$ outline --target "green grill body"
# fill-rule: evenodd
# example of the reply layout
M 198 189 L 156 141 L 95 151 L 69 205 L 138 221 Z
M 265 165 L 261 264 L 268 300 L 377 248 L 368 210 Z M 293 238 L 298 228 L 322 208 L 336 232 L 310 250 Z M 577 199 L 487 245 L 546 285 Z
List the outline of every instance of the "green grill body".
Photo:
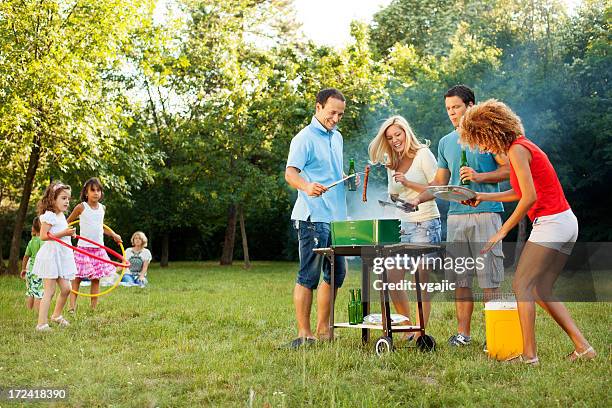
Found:
M 379 245 L 400 243 L 400 227 L 401 223 L 399 219 L 382 219 L 380 220 L 366 220 L 336 221 L 331 223 L 332 245 L 335 246 Z

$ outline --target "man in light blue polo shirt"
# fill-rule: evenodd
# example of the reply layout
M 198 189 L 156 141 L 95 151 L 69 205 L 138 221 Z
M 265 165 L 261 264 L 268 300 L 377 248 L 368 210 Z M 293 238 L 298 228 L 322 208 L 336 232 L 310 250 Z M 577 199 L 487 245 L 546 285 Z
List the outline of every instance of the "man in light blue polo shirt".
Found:
M 463 147 L 459 143 L 459 134 L 454 130 L 441 139 L 438 146 L 438 169 L 434 179 L 429 185 L 460 185 L 463 179 L 471 182 L 466 187 L 479 192 L 499 192 L 499 182 L 509 178 L 509 166 L 507 157 L 503 155 L 495 155 L 466 149 L 468 166 L 460 168 Z M 483 290 L 485 302 L 499 294 L 499 289 L 504 278 L 502 245 L 500 241 L 495 245 L 490 254 L 483 258 L 484 268 L 472 268 L 461 273 L 450 271 L 449 279 L 455 283 L 455 302 L 458 325 L 457 332 L 448 341 L 453 346 L 463 346 L 470 343 L 471 318 L 473 311 L 472 281 L 474 273 L 477 274 L 479 285 Z M 459 245 L 469 258 L 475 259 L 481 256 L 480 251 L 490 236 L 494 235 L 502 225 L 501 214 L 504 210 L 501 202 L 486 202 L 486 206 L 473 207 L 451 201 L 447 221 L 447 243 L 462 243 L 451 246 L 455 251 Z M 444 97 L 448 116 L 456 130 L 459 125 L 460 119 L 469 107 L 475 105 L 475 97 L 473 91 L 465 85 L 457 85 L 448 90 Z M 430 192 L 424 191 L 411 203 L 415 205 L 435 198 Z
M 286 166 L 285 178 L 289 185 L 298 190 L 298 196 L 291 216 L 298 234 L 300 266 L 293 295 L 299 336 L 288 345 L 292 348 L 298 348 L 304 345 L 313 343 L 316 339 L 310 328 L 310 316 L 314 289 L 318 288 L 317 297 L 317 335 L 319 339 L 329 339 L 329 303 L 331 294 L 330 277 L 330 264 L 327 259 L 314 253 L 313 249 L 331 246 L 331 237 L 330 222 L 338 220 L 345 220 L 347 213 L 346 206 L 345 185 L 341 183 L 328 190 L 325 186 L 343 178 L 343 136 L 336 130 L 336 126 L 344 115 L 345 99 L 341 92 L 335 89 L 324 89 L 316 95 L 316 112 L 310 124 L 300 131 L 292 140 Z M 336 257 L 334 281 L 336 288 L 341 287 L 345 276 L 345 263 L 343 257 Z M 323 268 L 323 282 L 319 285 L 321 270 Z

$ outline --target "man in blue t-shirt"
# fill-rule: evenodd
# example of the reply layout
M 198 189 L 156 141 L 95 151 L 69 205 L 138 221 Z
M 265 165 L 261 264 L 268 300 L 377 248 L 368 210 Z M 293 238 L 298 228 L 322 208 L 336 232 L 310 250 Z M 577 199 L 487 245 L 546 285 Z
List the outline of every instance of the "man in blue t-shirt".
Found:
M 317 296 L 317 336 L 321 340 L 330 338 L 329 326 L 331 286 L 330 264 L 327 258 L 312 252 L 316 248 L 322 248 L 331 246 L 331 235 L 330 222 L 340 220 L 345 220 L 347 216 L 345 186 L 341 183 L 329 189 L 325 187 L 343 178 L 343 137 L 335 128 L 345 113 L 345 99 L 340 91 L 331 88 L 320 91 L 316 98 L 316 112 L 309 125 L 303 129 L 292 139 L 286 167 L 285 178 L 289 185 L 298 190 L 298 196 L 293 209 L 291 218 L 298 233 L 300 266 L 293 295 L 299 336 L 288 345 L 292 348 L 297 348 L 317 341 L 310 327 L 310 316 L 314 289 L 318 289 Z M 346 273 L 344 257 L 335 257 L 334 282 L 336 288 L 341 287 Z M 323 282 L 319 285 L 320 275 L 323 268 Z
M 483 257 L 480 252 L 485 242 L 500 229 L 502 222 L 503 205 L 498 202 L 481 203 L 478 207 L 472 207 L 451 201 L 447 221 L 447 242 L 456 244 L 447 246 L 455 256 L 458 252 L 475 260 L 480 257 L 481 263 L 476 263 L 473 268 L 457 268 L 453 271 L 449 271 L 447 276 L 455 285 L 455 300 L 458 331 L 448 340 L 452 346 L 464 346 L 471 342 L 470 330 L 473 307 L 472 283 L 473 275 L 477 275 L 480 287 L 483 289 L 485 302 L 499 294 L 499 288 L 504 279 L 503 256 L 501 241 L 496 244 L 490 253 Z M 509 164 L 506 156 L 474 151 L 459 145 L 459 135 L 455 129 L 441 139 L 438 146 L 438 169 L 434 179 L 429 185 L 460 185 L 462 180 L 469 180 L 467 187 L 477 192 L 500 192 L 498 183 L 509 178 Z M 457 85 L 448 90 L 445 96 L 445 104 L 449 118 L 456 129 L 459 125 L 461 118 L 468 108 L 475 104 L 475 97 L 473 91 L 465 85 Z M 412 203 L 416 205 L 434 198 L 430 192 L 424 191 Z M 465 149 L 468 166 L 460 167 L 463 148 Z

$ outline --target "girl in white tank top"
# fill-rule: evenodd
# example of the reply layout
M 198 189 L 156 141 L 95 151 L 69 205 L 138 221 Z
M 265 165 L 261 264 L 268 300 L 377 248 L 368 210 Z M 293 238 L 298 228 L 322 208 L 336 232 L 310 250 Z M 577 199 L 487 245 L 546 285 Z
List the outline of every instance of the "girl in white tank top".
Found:
M 102 186 L 98 178 L 90 178 L 84 185 L 80 195 L 81 203 L 76 206 L 68 218 L 68 224 L 79 218 L 80 235 L 99 244 L 104 246 L 104 234 L 109 235 L 118 243 L 122 242 L 120 235 L 104 229 L 105 206 L 99 202 L 103 196 Z M 72 289 L 78 292 L 82 280 L 87 279 L 91 281 L 91 294 L 99 294 L 100 278 L 110 275 L 115 271 L 115 267 L 109 263 L 103 262 L 92 257 L 75 251 L 75 260 L 77 268 L 76 276 L 72 283 Z M 104 259 L 109 259 L 107 251 L 96 245 L 80 239 L 77 246 L 86 252 Z M 77 296 L 74 292 L 70 295 L 70 312 L 75 312 Z M 91 307 L 96 308 L 98 297 L 91 297 Z

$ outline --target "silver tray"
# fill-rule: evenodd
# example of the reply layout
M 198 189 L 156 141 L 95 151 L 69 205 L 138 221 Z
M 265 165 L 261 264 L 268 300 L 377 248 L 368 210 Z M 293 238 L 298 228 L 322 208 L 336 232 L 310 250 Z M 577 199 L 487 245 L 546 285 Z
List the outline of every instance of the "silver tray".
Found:
M 470 200 L 476 197 L 476 192 L 468 188 L 461 186 L 456 186 L 449 185 L 445 186 L 431 186 L 427 188 L 435 197 L 449 201 L 460 202 Z

